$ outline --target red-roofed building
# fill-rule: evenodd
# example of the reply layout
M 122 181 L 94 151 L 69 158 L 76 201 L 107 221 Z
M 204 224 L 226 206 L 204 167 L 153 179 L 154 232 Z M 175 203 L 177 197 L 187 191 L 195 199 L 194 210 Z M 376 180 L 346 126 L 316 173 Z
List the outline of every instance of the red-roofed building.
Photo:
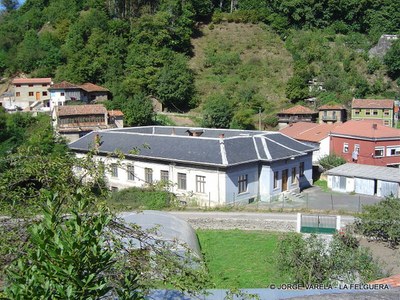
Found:
M 337 105 L 324 105 L 318 108 L 319 114 L 319 123 L 326 123 L 330 124 L 338 122 L 338 123 L 342 123 L 346 121 L 346 110 L 344 106 L 336 104 Z
M 87 103 L 96 102 L 107 100 L 110 98 L 110 91 L 103 87 L 90 83 L 85 83 L 81 85 L 77 85 L 66 81 L 61 81 L 63 82 L 52 85 L 49 89 L 51 99 L 50 106 L 52 110 L 56 106 L 60 106 L 64 105 L 68 101 L 82 101 Z
M 49 110 L 49 103 L 50 97 L 48 91 L 48 89 L 52 83 L 52 78 L 17 78 L 12 81 L 14 100 L 10 105 L 20 108 L 20 109 L 31 110 L 34 108 L 40 108 Z
M 97 130 L 113 128 L 123 128 L 123 113 L 119 110 L 107 111 L 103 104 L 93 104 L 91 105 L 72 105 L 56 106 L 53 111 L 53 117 L 54 121 L 53 126 L 57 133 L 66 138 L 71 142 L 76 140 L 86 134 L 92 131 Z
M 394 101 L 387 99 L 353 99 L 352 104 L 352 111 L 351 118 L 354 120 L 383 120 L 383 124 L 386 126 L 394 127 Z
M 290 124 L 298 122 L 315 122 L 317 118 L 318 114 L 318 113 L 306 107 L 299 105 L 298 105 L 285 110 L 283 110 L 277 114 L 278 118 L 278 122 L 279 128 L 283 128 Z
M 331 152 L 341 156 L 349 162 L 355 162 L 363 164 L 382 166 L 400 166 L 400 130 L 385 126 L 378 122 L 362 120 L 352 120 L 345 123 L 337 125 L 332 131 L 330 135 L 330 139 Z
M 330 154 L 330 138 L 329 134 L 338 124 L 325 124 L 327 123 L 320 124 L 305 122 L 298 122 L 290 125 L 280 130 L 280 132 L 295 139 L 299 141 L 319 147 L 318 150 L 313 151 L 313 159 L 312 157 L 313 164 L 317 164 L 321 158 Z

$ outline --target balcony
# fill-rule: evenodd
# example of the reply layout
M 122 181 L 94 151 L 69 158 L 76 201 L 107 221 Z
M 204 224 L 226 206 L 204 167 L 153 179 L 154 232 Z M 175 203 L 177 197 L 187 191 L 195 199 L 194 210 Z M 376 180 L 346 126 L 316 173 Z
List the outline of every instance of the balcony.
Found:
M 325 121 L 329 121 L 336 122 L 337 120 L 337 116 L 330 115 L 332 116 L 326 115 L 328 116 L 322 116 L 322 120 Z

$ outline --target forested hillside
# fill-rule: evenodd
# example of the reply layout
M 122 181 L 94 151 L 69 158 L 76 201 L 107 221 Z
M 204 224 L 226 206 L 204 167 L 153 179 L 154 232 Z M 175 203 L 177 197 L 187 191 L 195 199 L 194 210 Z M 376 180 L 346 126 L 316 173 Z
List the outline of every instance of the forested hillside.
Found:
M 149 96 L 157 98 L 171 110 L 182 111 L 194 109 L 205 114 L 203 125 L 243 128 L 253 128 L 255 114 L 261 109 L 265 123 L 273 125 L 272 115 L 276 110 L 315 95 L 321 103 L 334 101 L 346 104 L 353 97 L 396 97 L 400 72 L 400 41 L 396 42 L 383 59 L 369 57 L 368 52 L 382 34 L 398 34 L 400 27 L 400 6 L 394 1 L 351 0 L 337 1 L 310 1 L 288 0 L 279 1 L 235 0 L 146 0 L 27 0 L 20 8 L 10 7 L 0 15 L 0 71 L 6 79 L 23 73 L 38 77 L 52 77 L 56 81 L 67 80 L 75 83 L 90 82 L 107 86 L 115 96 L 109 107 L 119 108 L 129 115 L 128 125 L 141 124 L 152 120 L 134 113 L 149 111 L 140 106 L 149 106 Z M 310 92 L 306 83 L 313 79 L 323 83 L 323 89 Z

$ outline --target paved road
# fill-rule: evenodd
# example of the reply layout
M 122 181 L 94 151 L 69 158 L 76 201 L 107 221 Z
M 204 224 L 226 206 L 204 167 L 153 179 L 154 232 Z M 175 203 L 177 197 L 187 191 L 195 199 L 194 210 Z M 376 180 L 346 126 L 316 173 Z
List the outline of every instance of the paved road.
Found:
M 297 214 L 289 213 L 263 213 L 241 212 L 202 212 L 180 211 L 172 211 L 170 213 L 188 222 L 196 229 L 231 229 L 254 230 L 285 231 L 296 231 Z M 341 216 L 341 227 L 353 223 L 355 217 L 349 216 Z

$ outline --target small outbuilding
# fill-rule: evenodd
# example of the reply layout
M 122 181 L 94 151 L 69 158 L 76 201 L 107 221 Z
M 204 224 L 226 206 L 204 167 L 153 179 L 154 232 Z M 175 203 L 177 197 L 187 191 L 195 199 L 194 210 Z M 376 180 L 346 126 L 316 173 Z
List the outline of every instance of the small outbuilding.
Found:
M 348 163 L 344 164 L 328 171 L 326 173 L 328 181 L 328 187 L 334 191 L 343 192 L 354 192 L 359 194 L 374 195 L 381 197 L 392 195 L 399 198 L 400 169 L 396 168 Z

